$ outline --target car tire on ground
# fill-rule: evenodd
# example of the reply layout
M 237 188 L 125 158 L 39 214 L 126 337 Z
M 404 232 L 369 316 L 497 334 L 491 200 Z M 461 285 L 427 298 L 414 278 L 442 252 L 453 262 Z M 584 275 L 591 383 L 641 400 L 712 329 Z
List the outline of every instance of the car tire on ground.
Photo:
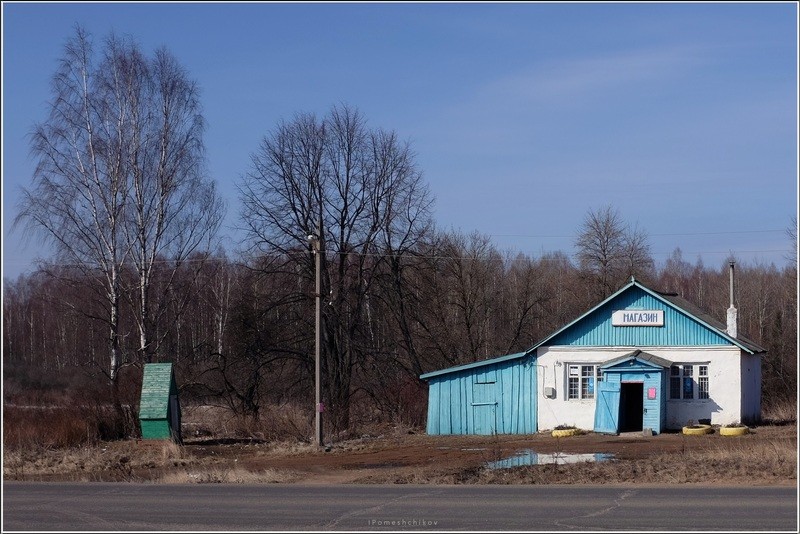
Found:
M 725 436 L 739 436 L 747 434 L 749 432 L 749 428 L 747 426 L 733 427 L 728 427 L 722 426 L 719 431 L 720 435 Z
M 704 435 L 709 433 L 713 431 L 711 425 L 700 424 L 700 425 L 683 426 L 682 433 L 685 435 Z
M 552 437 L 568 437 L 577 435 L 581 433 L 581 430 L 577 428 L 571 428 L 569 429 L 556 429 L 551 432 Z

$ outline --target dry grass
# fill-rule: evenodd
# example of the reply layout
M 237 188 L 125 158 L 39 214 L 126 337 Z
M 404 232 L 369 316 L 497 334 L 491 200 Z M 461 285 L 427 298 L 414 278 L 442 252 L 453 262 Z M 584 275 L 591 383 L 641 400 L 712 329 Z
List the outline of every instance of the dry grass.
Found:
M 79 481 L 84 480 L 144 480 L 148 478 L 147 473 L 191 466 L 197 464 L 197 459 L 186 453 L 183 447 L 171 442 L 140 442 L 130 440 L 104 443 L 96 447 L 57 448 L 38 447 L 25 449 L 19 448 L 3 450 L 3 474 L 5 479 L 14 480 L 33 480 L 66 479 Z
M 525 438 L 511 446 L 507 436 L 442 437 L 419 435 L 417 430 L 401 424 L 376 424 L 333 444 L 329 452 L 322 453 L 298 427 L 313 428 L 307 413 L 289 406 L 271 406 L 275 420 L 254 422 L 233 416 L 227 409 L 212 407 L 185 407 L 184 446 L 167 441 L 102 440 L 101 412 L 84 414 L 79 408 L 35 409 L 4 407 L 4 478 L 8 480 L 149 481 L 164 483 L 276 483 L 330 476 L 343 483 L 492 484 L 706 483 L 781 484 L 797 480 L 796 406 L 790 403 L 765 410 L 766 424 L 754 427 L 752 434 L 736 437 L 723 437 L 717 434 L 693 438 L 667 437 L 668 449 L 651 440 L 646 451 L 605 462 L 567 465 L 544 465 L 491 470 L 483 465 L 510 456 L 514 450 L 538 446 L 553 447 L 549 433 Z M 577 441 L 590 448 L 601 442 L 589 435 Z M 457 449 L 484 451 L 479 453 L 458 453 Z M 439 451 L 454 448 L 454 456 Z M 571 440 L 570 449 L 580 451 Z M 428 460 L 436 455 L 442 462 Z
M 119 414 L 111 406 L 94 403 L 81 406 L 71 404 L 55 406 L 3 406 L 3 448 L 16 448 L 23 449 L 40 447 L 59 448 L 67 448 L 95 444 L 102 440 L 115 439 L 131 433 L 132 415 L 128 409 L 124 414 Z
M 731 438 L 723 438 L 731 442 L 720 443 L 703 450 L 691 451 L 686 454 L 692 464 L 696 466 L 698 471 L 705 466 L 705 471 L 709 476 L 715 473 L 724 473 L 736 479 L 766 480 L 783 478 L 797 480 L 797 444 L 795 440 L 787 439 L 773 439 L 766 441 L 755 441 L 745 436 Z
M 313 424 L 313 414 L 293 404 L 263 406 L 258 418 L 233 413 L 227 408 L 219 406 L 183 406 L 184 438 L 251 439 L 263 441 L 291 440 L 310 441 Z
M 751 435 L 733 438 L 716 436 L 701 447 L 690 446 L 679 453 L 664 453 L 644 458 L 560 465 L 554 464 L 497 469 L 481 467 L 431 469 L 418 467 L 371 475 L 355 480 L 356 483 L 438 484 L 637 484 L 723 483 L 762 484 L 783 483 L 797 479 L 797 440 L 785 438 L 756 441 Z
M 315 452 L 318 450 L 318 446 L 314 443 L 302 442 L 291 440 L 289 441 L 276 441 L 265 444 L 264 454 L 267 454 L 279 456 L 291 456 L 307 454 Z
M 197 484 L 210 483 L 260 484 L 265 483 L 281 483 L 290 482 L 296 479 L 297 475 L 289 471 L 273 469 L 269 468 L 254 472 L 238 467 L 236 468 L 169 472 L 152 481 L 157 483 L 174 484 L 197 483 Z
M 87 443 L 95 443 L 99 438 L 99 430 L 92 420 L 85 415 L 81 410 L 74 408 L 35 408 L 11 407 L 3 406 L 3 444 L 5 448 L 15 448 L 22 449 L 40 446 L 51 447 L 70 447 Z
M 389 473 L 373 474 L 353 480 L 352 482 L 358 484 L 417 484 L 448 485 L 477 483 L 483 468 L 453 469 L 436 469 L 416 467 L 397 470 Z
M 784 430 L 781 435 L 769 435 L 770 428 L 761 428 L 761 436 L 754 434 L 737 437 L 710 436 L 687 440 L 682 450 L 658 453 L 650 456 L 580 464 L 527 466 L 492 470 L 481 465 L 467 464 L 446 466 L 433 464 L 366 470 L 360 479 L 355 471 L 347 482 L 365 483 L 432 484 L 586 484 L 627 483 L 678 484 L 682 483 L 781 484 L 797 480 L 797 441 Z M 68 449 L 4 450 L 4 478 L 13 480 L 150 481 L 161 483 L 291 483 L 312 475 L 291 469 L 288 464 L 297 465 L 296 457 L 307 458 L 310 463 L 318 452 L 312 445 L 287 442 L 236 447 L 234 455 L 219 456 L 226 447 L 180 446 L 171 442 L 105 442 L 99 447 L 85 447 Z M 351 441 L 338 447 L 327 458 L 341 455 L 345 459 L 364 451 L 389 449 L 400 445 L 399 438 L 386 437 Z M 488 461 L 501 454 L 490 445 L 485 452 Z M 280 466 L 280 459 L 287 458 L 287 466 Z M 259 458 L 268 458 L 271 465 L 267 466 Z
M 182 410 L 182 431 L 184 439 L 211 437 L 215 438 L 233 436 L 241 432 L 241 424 L 237 417 L 226 408 L 214 406 L 199 406 L 183 405 Z
M 797 422 L 797 400 L 791 400 L 764 406 L 762 414 L 763 421 L 773 424 L 789 424 Z
M 160 448 L 161 455 L 160 456 L 163 464 L 177 460 L 181 460 L 186 458 L 186 455 L 184 447 L 172 441 L 164 441 Z

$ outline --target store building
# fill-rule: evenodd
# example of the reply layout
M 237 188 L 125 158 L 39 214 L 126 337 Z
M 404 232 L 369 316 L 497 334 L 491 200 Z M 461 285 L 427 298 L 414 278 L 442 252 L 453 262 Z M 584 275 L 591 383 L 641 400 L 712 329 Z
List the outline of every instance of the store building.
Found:
M 652 290 L 635 279 L 577 319 L 546 337 L 527 351 L 423 374 L 421 378 L 429 382 L 429 397 L 427 430 L 429 434 L 460 434 L 529 433 L 567 425 L 598 432 L 613 433 L 649 429 L 655 433 L 706 420 L 718 425 L 759 420 L 761 409 L 761 358 L 766 351 L 737 333 L 737 313 L 733 303 L 733 269 L 731 265 L 731 302 L 727 324 L 722 324 L 677 295 Z

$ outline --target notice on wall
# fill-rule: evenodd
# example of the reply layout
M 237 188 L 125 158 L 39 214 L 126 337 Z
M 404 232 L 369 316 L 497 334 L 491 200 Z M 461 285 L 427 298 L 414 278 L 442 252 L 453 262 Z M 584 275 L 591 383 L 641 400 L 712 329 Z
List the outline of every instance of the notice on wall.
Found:
M 664 326 L 664 310 L 618 310 L 612 312 L 612 326 Z
M 650 400 L 655 400 L 656 398 L 656 388 L 654 387 L 649 387 L 647 391 L 647 399 Z

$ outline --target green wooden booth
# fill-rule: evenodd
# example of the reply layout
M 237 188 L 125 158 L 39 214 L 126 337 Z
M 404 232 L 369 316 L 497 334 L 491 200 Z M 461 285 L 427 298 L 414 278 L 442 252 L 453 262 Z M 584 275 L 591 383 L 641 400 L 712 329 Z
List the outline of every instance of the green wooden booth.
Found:
M 142 439 L 171 439 L 177 442 L 181 442 L 181 417 L 177 386 L 175 381 L 172 363 L 151 363 L 144 366 L 139 415 Z

